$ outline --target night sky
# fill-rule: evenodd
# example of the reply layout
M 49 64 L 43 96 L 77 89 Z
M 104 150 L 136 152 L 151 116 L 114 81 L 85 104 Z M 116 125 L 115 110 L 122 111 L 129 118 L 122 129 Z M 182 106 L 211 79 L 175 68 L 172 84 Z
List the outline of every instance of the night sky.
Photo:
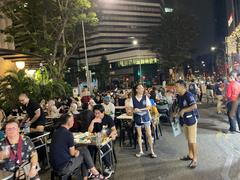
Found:
M 194 55 L 195 57 L 202 54 L 210 53 L 210 47 L 213 46 L 217 46 L 219 42 L 224 37 L 217 37 L 220 35 L 216 33 L 216 21 L 217 23 L 216 15 L 216 11 L 220 11 L 216 8 L 215 0 L 165 0 L 166 4 L 169 4 L 173 6 L 173 7 L 177 7 L 184 10 L 185 12 L 189 12 L 191 14 L 195 15 L 198 20 L 199 32 L 199 37 L 196 42 L 195 46 L 196 52 Z

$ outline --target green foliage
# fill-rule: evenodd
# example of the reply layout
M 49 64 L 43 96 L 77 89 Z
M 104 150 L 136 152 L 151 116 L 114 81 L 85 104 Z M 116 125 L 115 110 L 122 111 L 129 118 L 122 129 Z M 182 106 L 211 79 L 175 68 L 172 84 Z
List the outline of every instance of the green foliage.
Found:
M 66 93 L 65 88 L 66 85 L 65 82 L 61 81 L 56 81 L 50 80 L 47 84 L 43 85 L 39 85 L 40 87 L 41 93 L 40 95 L 41 99 L 47 99 L 47 100 L 57 97 L 66 97 Z
M 35 84 L 34 80 L 26 76 L 25 72 L 21 70 L 22 71 L 11 71 L 7 72 L 6 76 L 2 77 L 0 80 L 0 106 L 6 110 L 7 111 L 8 111 L 13 108 L 15 108 L 18 104 L 18 96 L 22 93 L 26 93 L 31 97 L 33 97 L 39 93 L 39 87 Z
M 98 79 L 99 85 L 99 89 L 101 90 L 105 90 L 106 88 L 106 86 L 109 82 L 110 70 L 109 63 L 105 56 L 102 56 L 101 61 L 96 67 L 96 78 Z
M 37 84 L 41 84 L 44 85 L 48 83 L 49 81 L 49 77 L 46 67 L 42 67 L 36 70 L 34 78 Z
M 22 93 L 26 93 L 29 97 L 39 101 L 42 99 L 46 99 L 47 100 L 52 99 L 56 97 L 65 97 L 71 94 L 71 88 L 66 82 L 59 80 L 58 81 L 46 78 L 43 83 L 42 83 L 40 75 L 42 75 L 46 77 L 48 77 L 47 71 L 42 74 L 38 75 L 37 74 L 36 79 L 35 79 L 28 77 L 24 71 L 20 70 L 21 71 L 11 71 L 7 72 L 5 76 L 0 79 L 0 107 L 4 109 L 4 110 L 8 112 L 13 108 L 17 107 L 18 105 L 18 96 Z M 37 70 L 38 73 L 41 70 Z
M 159 26 L 153 29 L 149 35 L 146 42 L 155 52 L 157 52 L 160 58 L 160 65 L 170 68 L 169 67 L 177 66 L 176 67 L 180 66 L 191 58 L 191 54 L 193 50 L 193 46 L 196 39 L 198 35 L 198 29 L 196 25 L 196 18 L 189 14 L 175 10 L 173 13 L 166 13 L 162 15 L 162 18 Z
M 84 21 L 85 23 L 93 26 L 98 23 L 98 19 L 96 15 L 91 9 L 92 5 L 91 0 L 20 0 L 16 1 L 6 1 L 2 7 L 0 7 L 0 11 L 2 12 L 13 21 L 13 25 L 8 27 L 3 33 L 11 35 L 5 40 L 10 41 L 14 39 L 17 49 L 21 51 L 34 53 L 42 56 L 50 65 L 50 69 L 56 62 L 56 67 L 57 78 L 63 79 L 65 65 L 75 51 L 80 45 L 82 38 L 81 22 Z

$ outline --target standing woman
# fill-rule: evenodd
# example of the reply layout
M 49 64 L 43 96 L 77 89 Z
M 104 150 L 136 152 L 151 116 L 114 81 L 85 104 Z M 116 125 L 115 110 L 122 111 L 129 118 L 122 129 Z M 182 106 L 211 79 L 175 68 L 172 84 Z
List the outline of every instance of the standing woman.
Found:
M 153 148 L 153 141 L 151 133 L 151 124 L 149 112 L 150 106 L 151 108 L 151 103 L 149 99 L 145 94 L 145 92 L 144 87 L 140 84 L 139 84 L 135 86 L 133 90 L 133 96 L 130 105 L 133 109 L 133 118 L 135 122 L 135 126 L 137 130 L 138 137 L 138 141 L 140 152 L 135 155 L 138 157 L 140 157 L 144 155 L 142 147 L 142 126 L 146 127 L 145 128 L 147 137 L 151 152 L 150 156 L 153 158 L 155 158 L 158 156 L 154 153 Z

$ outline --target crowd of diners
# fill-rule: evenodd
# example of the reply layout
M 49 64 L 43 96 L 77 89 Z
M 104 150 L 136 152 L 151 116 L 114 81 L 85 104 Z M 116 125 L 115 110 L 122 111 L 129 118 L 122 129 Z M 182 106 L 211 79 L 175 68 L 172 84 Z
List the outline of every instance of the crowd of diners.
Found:
M 95 166 L 92 158 L 97 150 L 95 146 L 75 146 L 74 140 L 72 132 L 84 132 L 97 133 L 102 131 L 103 127 L 107 129 L 108 137 L 115 141 L 118 136 L 115 106 L 124 106 L 124 110 L 126 114 L 132 116 L 135 122 L 135 126 L 138 136 L 137 140 L 139 145 L 139 151 L 135 156 L 139 158 L 144 154 L 142 146 L 142 127 L 145 127 L 147 137 L 150 148 L 150 157 L 156 159 L 157 155 L 154 150 L 152 133 L 150 125 L 157 125 L 159 118 L 159 114 L 156 108 L 156 103 L 164 100 L 169 105 L 173 104 L 174 92 L 170 90 L 151 88 L 145 89 L 140 83 L 132 89 L 113 91 L 108 91 L 101 93 L 95 93 L 91 95 L 87 88 L 82 89 L 81 96 L 65 98 L 61 98 L 57 97 L 47 101 L 42 99 L 39 103 L 28 97 L 28 95 L 23 93 L 19 95 L 20 107 L 15 109 L 6 116 L 3 109 L 0 110 L 0 123 L 1 127 L 0 136 L 0 161 L 0 169 L 13 172 L 16 179 L 23 175 L 23 179 L 28 176 L 31 179 L 39 179 L 38 171 L 39 161 L 42 152 L 35 149 L 34 145 L 31 140 L 32 135 L 36 134 L 43 133 L 45 129 L 45 122 L 56 118 L 59 126 L 54 131 L 51 137 L 50 152 L 50 163 L 54 171 L 61 175 L 68 174 L 78 171 L 84 180 L 89 178 L 102 179 L 108 179 L 114 173 L 111 160 L 110 154 L 103 157 L 104 169 L 104 173 L 101 175 Z M 28 172 L 22 171 L 21 166 L 27 161 L 30 167 Z M 106 146 L 102 148 L 103 152 L 107 151 L 109 147 Z M 29 127 L 29 132 L 24 132 L 23 128 Z

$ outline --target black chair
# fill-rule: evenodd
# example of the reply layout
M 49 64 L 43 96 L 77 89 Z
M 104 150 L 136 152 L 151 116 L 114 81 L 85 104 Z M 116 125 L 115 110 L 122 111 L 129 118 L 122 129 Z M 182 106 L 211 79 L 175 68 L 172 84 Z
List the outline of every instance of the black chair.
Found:
M 81 175 L 80 170 L 80 168 L 76 168 L 73 172 L 66 174 L 62 175 L 64 174 L 59 174 L 59 172 L 58 172 L 53 169 L 51 169 L 51 180 L 55 180 L 56 177 L 58 180 L 72 180 L 72 176 L 75 175 L 77 177 L 79 177 Z
M 89 144 L 88 149 L 91 155 L 94 162 L 95 165 L 96 163 L 98 152 L 98 150 L 96 146 L 94 145 L 90 145 Z M 113 154 L 114 162 L 117 163 L 117 158 L 114 146 L 115 146 L 115 142 L 113 142 L 112 145 L 113 145 L 112 150 L 113 150 Z
M 56 177 L 58 180 L 71 180 L 72 178 L 72 174 L 71 174 L 62 175 L 58 174 L 59 173 L 53 170 L 51 170 L 51 180 L 55 180 Z
M 133 132 L 133 123 L 129 124 L 129 122 L 127 121 L 119 120 L 119 127 L 120 133 L 119 140 L 119 144 L 120 148 L 123 142 L 124 144 L 125 138 L 125 133 L 127 132 L 128 137 L 130 142 L 130 146 L 132 146 Z
M 159 120 L 159 121 L 155 128 L 154 137 L 155 135 L 156 139 L 159 139 L 159 134 L 160 132 L 161 137 L 162 135 L 162 131 L 160 119 Z M 159 131 L 159 133 L 157 132 Z M 160 118 L 160 117 L 159 116 L 159 118 Z

